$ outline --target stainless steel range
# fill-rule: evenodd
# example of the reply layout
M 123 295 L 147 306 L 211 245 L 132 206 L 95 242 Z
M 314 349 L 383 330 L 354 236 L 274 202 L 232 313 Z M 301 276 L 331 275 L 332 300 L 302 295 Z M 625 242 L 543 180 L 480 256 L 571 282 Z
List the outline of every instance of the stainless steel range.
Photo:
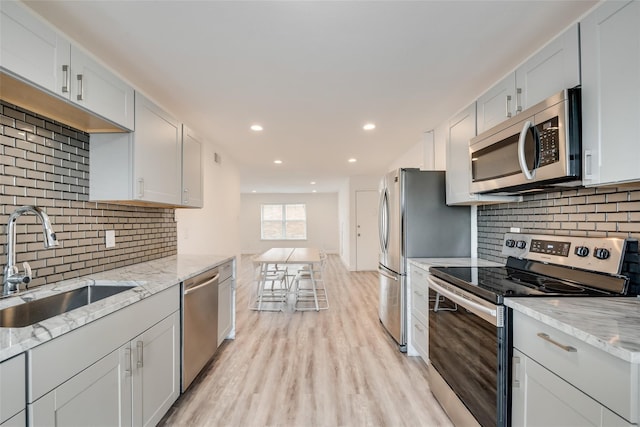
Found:
M 429 281 L 430 292 L 429 341 L 430 376 L 432 391 L 456 425 L 510 426 L 510 383 L 511 337 L 510 310 L 503 305 L 504 298 L 541 297 L 571 297 L 630 296 L 638 294 L 638 242 L 632 239 L 612 238 L 596 238 L 506 233 L 503 242 L 502 254 L 508 256 L 506 265 L 501 267 L 431 267 Z

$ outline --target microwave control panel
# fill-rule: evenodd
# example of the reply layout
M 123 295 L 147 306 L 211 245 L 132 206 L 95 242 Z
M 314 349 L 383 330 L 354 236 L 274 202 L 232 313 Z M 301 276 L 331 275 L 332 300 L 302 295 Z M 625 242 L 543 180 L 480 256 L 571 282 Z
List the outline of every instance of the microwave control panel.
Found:
M 539 167 L 555 163 L 559 161 L 560 157 L 559 149 L 560 145 L 559 122 L 559 118 L 556 116 L 540 124 L 536 125 L 539 141 L 539 159 L 540 157 Z

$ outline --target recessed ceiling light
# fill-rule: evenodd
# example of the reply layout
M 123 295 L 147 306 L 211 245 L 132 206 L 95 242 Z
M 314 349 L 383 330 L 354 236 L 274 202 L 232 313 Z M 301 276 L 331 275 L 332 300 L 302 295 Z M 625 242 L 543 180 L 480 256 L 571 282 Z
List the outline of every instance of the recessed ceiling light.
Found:
M 257 191 L 256 190 L 252 190 L 252 193 L 256 193 Z
M 315 181 L 311 181 L 310 183 L 311 185 L 315 185 L 317 183 Z
M 368 123 L 363 126 L 364 131 L 365 130 L 372 130 L 376 128 L 376 125 L 373 123 Z
M 277 159 L 276 161 L 275 159 L 273 163 L 277 164 L 281 164 L 283 163 L 282 160 Z
M 316 193 L 318 191 L 316 190 L 312 190 L 312 193 Z
M 258 132 L 263 130 L 263 128 L 262 126 L 258 124 L 253 124 L 255 125 L 251 125 L 250 129 L 253 131 L 254 131 Z
M 350 160 L 349 158 L 349 163 L 354 163 L 358 161 L 357 159 L 351 158 Z

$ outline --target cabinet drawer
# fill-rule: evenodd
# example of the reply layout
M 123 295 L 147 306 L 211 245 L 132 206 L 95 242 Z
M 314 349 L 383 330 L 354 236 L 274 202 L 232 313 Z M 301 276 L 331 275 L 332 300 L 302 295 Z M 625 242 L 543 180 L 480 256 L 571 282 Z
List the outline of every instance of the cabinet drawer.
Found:
M 428 329 L 414 314 L 411 319 L 412 336 L 413 346 L 425 362 L 428 363 Z
M 412 266 L 410 273 L 411 273 L 411 304 L 412 314 L 418 318 L 421 323 L 428 324 L 428 287 L 427 278 L 428 272 L 422 269 Z
M 0 423 L 2 423 L 19 412 L 24 410 L 26 406 L 25 397 L 26 374 L 25 373 L 25 353 L 19 355 L 0 363 Z
M 521 313 L 513 311 L 513 346 L 517 349 L 613 411 L 633 423 L 638 423 L 638 391 L 639 385 L 638 366 L 624 361 L 561 331 Z

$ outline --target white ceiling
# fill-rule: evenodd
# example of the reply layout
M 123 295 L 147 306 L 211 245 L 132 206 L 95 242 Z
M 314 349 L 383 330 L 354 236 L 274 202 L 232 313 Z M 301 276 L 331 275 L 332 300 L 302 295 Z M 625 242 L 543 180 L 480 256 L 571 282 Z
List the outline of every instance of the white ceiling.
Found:
M 206 138 L 222 147 L 240 168 L 241 191 L 282 192 L 337 191 L 337 185 L 350 175 L 382 175 L 396 159 L 422 140 L 422 134 L 450 117 L 594 5 L 594 1 L 282 1 L 45 1 L 27 1 L 28 5 Z M 362 130 L 363 123 L 374 121 L 378 127 L 370 133 Z M 259 134 L 248 130 L 252 123 L 261 123 L 265 130 Z M 283 160 L 281 165 L 272 164 L 275 158 Z M 353 165 L 346 160 L 351 157 L 358 159 Z

